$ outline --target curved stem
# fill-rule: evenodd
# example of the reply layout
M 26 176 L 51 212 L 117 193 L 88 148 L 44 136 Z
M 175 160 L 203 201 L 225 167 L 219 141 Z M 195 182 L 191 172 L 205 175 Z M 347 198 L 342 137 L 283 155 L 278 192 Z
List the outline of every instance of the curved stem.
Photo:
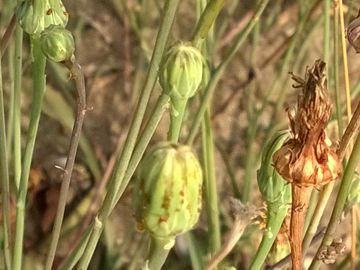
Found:
M 189 101 L 186 99 L 183 99 L 179 100 L 172 100 L 171 102 L 170 117 L 170 125 L 168 137 L 168 140 L 174 143 L 177 143 L 179 139 L 182 124 L 184 115 L 186 110 L 187 101 Z
M 71 73 L 73 78 L 75 79 L 77 96 L 77 112 L 73 127 L 68 154 L 65 167 L 63 173 L 59 197 L 58 205 L 52 234 L 52 238 L 50 246 L 48 255 L 45 266 L 45 270 L 51 270 L 55 256 L 56 252 L 57 245 L 60 237 L 61 228 L 63 220 L 71 178 L 78 146 L 79 144 L 81 133 L 82 128 L 86 111 L 86 99 L 85 82 L 83 73 L 80 66 L 76 63 L 68 62 L 66 63 Z
M 278 207 L 278 205 L 274 206 L 268 205 L 268 213 L 269 211 L 268 218 L 266 228 L 261 242 L 259 248 L 258 246 L 257 252 L 248 270 L 260 270 L 273 244 L 279 231 L 286 216 L 288 212 L 288 206 L 282 206 Z
M 33 47 L 33 55 L 34 59 L 33 66 L 33 96 L 31 108 L 31 112 L 26 144 L 25 149 L 23 164 L 17 197 L 16 210 L 16 230 L 13 263 L 13 270 L 22 270 L 22 254 L 23 244 L 24 228 L 26 204 L 26 200 L 28 185 L 28 181 L 36 138 L 40 118 L 44 92 L 45 90 L 45 73 L 46 59 L 41 50 L 39 40 L 35 39 L 32 39 Z

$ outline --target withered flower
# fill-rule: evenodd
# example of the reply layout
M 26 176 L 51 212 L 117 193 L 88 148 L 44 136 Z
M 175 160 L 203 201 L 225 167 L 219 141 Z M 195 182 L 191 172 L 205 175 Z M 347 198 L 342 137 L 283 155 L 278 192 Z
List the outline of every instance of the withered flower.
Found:
M 322 60 L 316 60 L 313 67 L 306 69 L 305 80 L 292 74 L 293 80 L 299 84 L 293 87 L 302 89 L 298 97 L 297 107 L 288 109 L 288 113 L 292 135 L 274 155 L 273 158 L 274 165 L 279 174 L 292 185 L 292 210 L 290 231 L 293 266 L 293 269 L 300 270 L 302 263 L 302 236 L 304 220 L 309 198 L 313 187 L 321 186 L 335 179 L 339 174 L 341 170 L 340 163 L 334 149 L 331 148 L 331 143 L 326 135 L 325 129 L 328 123 L 331 112 L 331 105 L 326 83 L 325 69 L 326 65 Z

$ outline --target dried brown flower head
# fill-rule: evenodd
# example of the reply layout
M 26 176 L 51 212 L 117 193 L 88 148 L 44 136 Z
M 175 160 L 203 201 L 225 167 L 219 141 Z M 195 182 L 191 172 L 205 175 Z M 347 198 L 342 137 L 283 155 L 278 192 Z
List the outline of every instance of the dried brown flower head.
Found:
M 280 175 L 290 182 L 300 186 L 314 186 L 323 185 L 336 178 L 340 171 L 337 155 L 331 147 L 331 144 L 327 138 L 325 130 L 329 120 L 331 112 L 331 105 L 326 84 L 325 68 L 326 64 L 320 60 L 316 60 L 314 66 L 306 69 L 305 80 L 292 74 L 292 78 L 300 85 L 293 86 L 296 88 L 301 88 L 302 90 L 298 97 L 297 109 L 293 108 L 288 109 L 288 113 L 292 134 L 292 138 L 287 141 L 274 155 L 273 160 L 276 168 Z
M 346 30 L 346 35 L 349 42 L 358 54 L 359 52 L 360 54 L 360 9 L 357 17 L 351 21 Z

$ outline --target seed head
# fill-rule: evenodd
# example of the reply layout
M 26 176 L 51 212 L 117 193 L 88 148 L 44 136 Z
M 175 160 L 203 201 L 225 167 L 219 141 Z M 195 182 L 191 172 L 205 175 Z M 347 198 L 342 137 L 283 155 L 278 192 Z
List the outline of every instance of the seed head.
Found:
M 346 30 L 346 35 L 349 42 L 358 54 L 359 52 L 360 54 L 360 9 L 357 17 L 353 20 L 351 22 L 348 26 Z
M 144 159 L 140 165 L 139 174 L 135 191 L 135 201 L 136 217 L 139 225 L 145 229 L 156 239 L 164 243 L 165 248 L 172 248 L 176 236 L 190 230 L 197 223 L 199 216 L 201 207 L 202 181 L 202 171 L 198 161 L 190 147 L 182 145 L 178 145 L 167 143 L 162 143 L 154 148 Z

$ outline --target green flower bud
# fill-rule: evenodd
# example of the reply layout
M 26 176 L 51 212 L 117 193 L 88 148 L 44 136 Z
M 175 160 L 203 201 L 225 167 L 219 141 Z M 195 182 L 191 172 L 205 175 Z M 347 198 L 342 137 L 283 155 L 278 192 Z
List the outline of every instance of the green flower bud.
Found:
M 53 25 L 43 31 L 40 38 L 41 46 L 43 52 L 47 58 L 53 61 L 57 62 L 61 62 L 66 60 L 70 60 L 73 54 L 75 49 L 75 45 L 73 36 L 72 36 L 71 32 L 61 26 Z
M 60 0 L 27 0 L 20 5 L 17 11 L 17 17 L 21 26 L 25 32 L 31 35 L 38 35 L 42 33 L 42 31 L 51 25 L 60 25 L 65 27 L 68 21 L 68 14 L 66 11 L 64 6 Z
M 190 230 L 197 222 L 199 217 L 201 206 L 202 176 L 202 172 L 200 164 L 194 154 L 188 146 L 179 145 L 167 143 L 162 143 L 155 147 L 144 159 L 140 164 L 139 175 L 135 189 L 135 198 L 136 218 L 138 222 L 138 227 L 146 229 L 151 234 L 154 239 L 160 241 L 164 244 L 164 248 L 169 249 L 173 246 L 176 236 Z
M 353 206 L 360 203 L 360 175 L 356 172 L 352 181 L 348 195 L 346 201 L 345 208 L 345 212 L 349 211 Z
M 203 58 L 201 53 L 198 49 L 187 43 L 177 43 L 169 49 L 164 58 L 164 60 L 160 68 L 160 73 L 159 75 L 160 83 L 165 93 L 169 95 L 171 99 L 177 100 L 180 99 L 187 99 L 194 96 L 202 80 L 203 70 Z
M 258 175 L 257 180 L 260 191 L 269 205 L 273 204 L 286 205 L 291 203 L 291 185 L 288 185 L 286 181 L 279 175 L 273 166 L 272 161 L 272 157 L 275 152 L 280 149 L 286 139 L 287 140 L 289 137 L 289 131 L 281 131 L 274 135 L 274 137 L 265 145 L 261 161 L 261 166 L 258 171 Z

